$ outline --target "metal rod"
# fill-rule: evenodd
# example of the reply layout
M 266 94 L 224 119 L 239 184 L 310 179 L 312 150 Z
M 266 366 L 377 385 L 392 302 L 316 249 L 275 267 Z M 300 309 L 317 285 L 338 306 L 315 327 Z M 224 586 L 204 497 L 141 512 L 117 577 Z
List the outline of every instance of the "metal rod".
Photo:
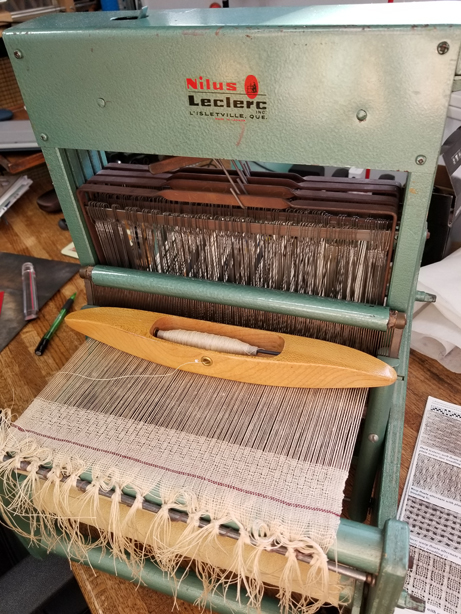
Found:
M 248 178 L 249 177 L 251 176 L 251 168 L 248 162 L 249 161 L 240 161 L 242 166 L 242 168 Z
M 235 160 L 231 160 L 231 163 L 234 167 L 240 178 L 243 183 L 247 183 L 247 179 L 244 173 L 238 166 Z
M 89 279 L 97 286 L 136 291 L 225 305 L 323 321 L 360 327 L 372 330 L 387 331 L 390 317 L 390 307 L 370 305 L 329 298 L 256 287 L 184 277 L 173 275 L 113 267 L 102 265 L 84 268 L 81 272 L 82 277 Z
M 329 560 L 327 564 L 329 570 L 360 581 L 372 584 L 374 579 L 372 574 L 360 571 L 337 563 Z M 220 525 L 218 531 L 221 536 L 230 538 L 235 540 L 239 540 L 240 534 L 238 530 L 222 525 Z M 171 521 L 175 522 L 188 523 L 189 517 L 187 513 L 169 509 L 168 514 Z M 158 513 L 162 507 L 160 504 L 149 502 L 144 499 L 142 503 L 142 509 L 154 513 Z M 122 493 L 120 497 L 120 502 L 125 506 L 132 507 L 136 499 L 128 495 Z M 86 492 L 87 488 L 91 485 L 91 482 L 77 478 L 76 484 L 76 488 L 82 492 Z M 300 552 L 296 551 L 296 557 L 299 561 L 310 564 L 313 557 Z M 45 481 L 52 468 L 39 467 L 36 474 Z M 287 549 L 282 546 L 275 546 L 267 549 L 268 551 L 277 553 L 282 555 L 286 555 Z M 100 488 L 98 492 L 100 496 L 111 499 L 114 493 L 111 489 L 108 491 Z M 200 518 L 197 525 L 201 528 L 209 526 L 210 521 L 204 518 Z M 30 463 L 25 461 L 21 461 L 20 466 L 20 471 L 27 471 Z M 3 462 L 12 459 L 7 455 L 3 457 Z M 63 477 L 60 482 L 66 482 L 69 477 Z
M 243 194 L 248 194 L 248 193 L 244 185 L 240 179 L 238 177 L 237 182 L 241 189 Z
M 415 301 L 418 302 L 427 302 L 432 303 L 436 302 L 437 296 L 434 294 L 429 293 L 422 291 L 416 291 L 415 296 Z
M 237 192 L 239 191 L 237 186 L 235 185 L 233 180 L 232 178 L 225 167 L 222 161 L 220 160 L 214 160 L 222 170 L 223 170 L 229 181 L 233 187 Z
M 237 192 L 232 188 L 230 188 L 230 190 L 233 196 L 234 196 L 238 203 L 240 207 L 245 208 L 247 208 L 243 204 L 238 196 Z

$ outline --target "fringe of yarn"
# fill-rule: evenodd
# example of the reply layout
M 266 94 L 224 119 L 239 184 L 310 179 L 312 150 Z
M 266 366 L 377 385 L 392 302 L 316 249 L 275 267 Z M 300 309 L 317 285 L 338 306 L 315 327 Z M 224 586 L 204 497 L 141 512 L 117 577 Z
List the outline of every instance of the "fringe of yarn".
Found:
M 104 551 L 109 548 L 114 556 L 128 565 L 134 577 L 140 579 L 144 562 L 150 558 L 171 578 L 176 578 L 178 573 L 186 576 L 193 563 L 194 571 L 203 583 L 204 591 L 197 605 L 205 607 L 207 597 L 219 587 L 225 594 L 230 586 L 236 586 L 238 599 L 245 593 L 249 599 L 249 606 L 260 611 L 265 585 L 262 579 L 260 560 L 264 551 L 281 546 L 286 547 L 286 562 L 280 577 L 278 597 L 282 614 L 313 614 L 327 602 L 332 586 L 325 552 L 309 538 L 288 539 L 281 530 L 275 532 L 261 522 L 254 525 L 250 531 L 245 526 L 239 526 L 240 536 L 235 542 L 229 567 L 232 572 L 220 569 L 194 555 L 209 548 L 220 549 L 219 526 L 235 519 L 226 517 L 212 519 L 207 526 L 199 528 L 199 519 L 208 512 L 200 509 L 196 497 L 189 493 L 174 492 L 164 501 L 160 511 L 152 516 L 143 545 L 136 540 L 138 516 L 146 493 L 136 489 L 136 485 L 123 483 L 116 468 L 100 476 L 93 470 L 93 480 L 77 500 L 72 494 L 80 476 L 86 468 L 80 459 L 74 457 L 61 460 L 59 465 L 53 465 L 53 450 L 41 447 L 31 438 L 18 441 L 9 427 L 11 419 L 10 410 L 0 411 L 0 479 L 4 493 L 0 498 L 0 512 L 5 520 L 15 531 L 35 544 L 46 543 L 49 551 L 62 541 L 74 560 L 88 564 L 88 551 L 99 546 Z M 188 512 L 188 522 L 177 541 L 172 538 L 172 522 L 168 512 L 173 509 Z M 319 594 L 314 600 L 308 595 L 293 594 L 294 583 L 307 587 L 314 583 Z M 122 512 L 121 498 L 123 489 L 128 487 L 136 493 L 133 505 Z M 296 550 L 313 557 L 306 574 L 301 572 Z M 97 529 L 98 537 L 90 539 L 80 532 L 81 523 L 89 524 Z M 102 511 L 100 489 L 113 494 L 106 500 L 110 507 L 109 515 Z M 26 520 L 30 528 L 24 531 L 16 520 L 17 515 Z M 45 478 L 38 473 L 39 469 L 51 467 Z M 23 462 L 28 463 L 27 472 L 20 468 Z M 184 502 L 178 506 L 178 496 Z

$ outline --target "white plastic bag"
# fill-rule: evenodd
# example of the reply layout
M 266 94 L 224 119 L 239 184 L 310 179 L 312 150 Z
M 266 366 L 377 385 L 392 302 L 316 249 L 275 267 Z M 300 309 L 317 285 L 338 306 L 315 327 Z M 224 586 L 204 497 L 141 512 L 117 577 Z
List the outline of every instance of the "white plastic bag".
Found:
M 461 373 L 461 248 L 441 261 L 421 268 L 418 281 L 418 290 L 438 295 L 436 303 L 416 303 L 414 313 L 411 343 L 411 348 L 437 360 L 448 369 L 457 373 Z

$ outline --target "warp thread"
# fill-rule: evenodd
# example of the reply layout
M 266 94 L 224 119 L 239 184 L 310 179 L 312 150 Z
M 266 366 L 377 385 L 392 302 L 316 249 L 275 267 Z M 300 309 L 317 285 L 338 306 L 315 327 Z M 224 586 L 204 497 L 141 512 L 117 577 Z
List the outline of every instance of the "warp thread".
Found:
M 93 547 L 110 548 L 114 557 L 124 562 L 132 570 L 134 578 L 140 579 L 145 560 L 154 560 L 165 573 L 180 582 L 186 577 L 194 561 L 193 569 L 202 582 L 205 590 L 194 604 L 205 609 L 210 594 L 219 589 L 225 594 L 230 587 L 236 586 L 239 601 L 245 595 L 249 600 L 248 607 L 260 611 L 266 583 L 261 570 L 261 556 L 273 546 L 285 545 L 287 550 L 279 581 L 278 597 L 282 614 L 313 614 L 334 595 L 338 593 L 337 579 L 328 572 L 326 555 L 316 543 L 308 539 L 290 541 L 281 533 L 270 532 L 266 526 L 260 525 L 260 536 L 254 531 L 249 533 L 243 525 L 239 525 L 240 537 L 233 545 L 227 573 L 206 559 L 206 552 L 222 550 L 223 544 L 219 540 L 219 526 L 233 519 L 229 517 L 212 520 L 208 526 L 199 529 L 198 521 L 205 513 L 197 508 L 197 501 L 189 500 L 180 506 L 174 492 L 156 515 L 141 510 L 145 493 L 136 490 L 134 504 L 128 508 L 120 504 L 123 489 L 132 487 L 117 481 L 116 470 L 113 475 L 93 475 L 92 483 L 76 498 L 75 491 L 77 481 L 85 468 L 76 458 L 60 459 L 59 465 L 54 465 L 44 480 L 38 473 L 39 468 L 50 463 L 52 451 L 42 447 L 30 438 L 16 442 L 10 424 L 10 411 L 4 409 L 0 421 L 0 454 L 3 459 L 7 450 L 10 457 L 0 463 L 0 476 L 4 489 L 4 497 L 0 497 L 0 510 L 6 523 L 33 544 L 47 546 L 50 552 L 59 543 L 64 543 L 73 560 L 88 564 L 87 552 Z M 169 509 L 182 509 L 189 512 L 189 521 L 179 536 L 169 516 Z M 312 564 L 301 569 L 295 554 L 296 549 L 313 557 Z M 92 531 L 92 541 L 80 531 L 82 522 L 97 529 L 97 538 Z M 31 526 L 26 531 L 15 522 L 14 515 L 22 516 Z M 100 489 L 113 492 L 110 500 L 99 496 Z M 18 473 L 22 462 L 28 462 L 27 475 Z M 299 595 L 299 587 L 303 587 L 308 592 Z M 151 516 L 146 526 L 146 515 Z M 308 587 L 315 587 L 311 594 Z
M 204 584 L 203 604 L 207 594 L 220 586 L 224 592 L 232 585 L 249 597 L 249 605 L 259 610 L 267 578 L 267 552 L 273 544 L 287 548 L 287 555 L 281 559 L 278 581 L 281 611 L 312 614 L 324 603 L 338 598 L 337 577 L 328 573 L 326 551 L 331 545 L 337 518 L 319 507 L 309 483 L 320 485 L 324 497 L 332 493 L 341 502 L 342 489 L 367 391 L 311 391 L 252 386 L 213 379 L 203 398 L 204 376 L 174 371 L 127 355 L 96 342 L 86 342 L 13 426 L 6 411 L 0 425 L 0 466 L 0 476 L 6 496 L 0 500 L 0 509 L 16 530 L 34 542 L 44 537 L 50 548 L 63 539 L 76 560 L 87 561 L 87 551 L 94 546 L 108 547 L 140 577 L 144 561 L 152 557 L 166 574 L 186 573 L 193 558 L 195 571 Z M 283 500 L 289 491 L 312 512 L 286 506 L 267 479 L 257 487 L 267 494 L 263 517 L 254 511 L 255 498 L 241 490 L 250 473 L 254 473 L 257 458 L 268 471 L 267 457 L 284 469 L 277 483 Z M 225 545 L 218 533 L 219 525 L 231 522 L 238 527 L 241 537 L 227 548 L 225 566 L 212 557 L 223 552 Z M 137 457 L 148 462 L 133 467 L 126 445 L 137 451 L 140 433 L 149 446 L 155 433 L 155 455 Z M 200 482 L 204 459 L 194 442 L 204 443 L 214 441 L 209 462 L 218 459 L 208 480 Z M 156 515 L 142 509 L 142 499 L 163 479 L 157 494 L 162 507 Z M 189 482 L 150 468 L 152 462 L 194 474 Z M 92 483 L 83 494 L 74 492 L 78 478 L 90 468 Z M 189 521 L 180 527 L 169 518 L 169 509 L 187 512 Z M 81 522 L 98 528 L 98 537 L 91 543 L 80 531 Z M 125 488 L 136 497 L 131 509 L 119 503 Z M 311 565 L 300 564 L 295 555 L 296 548 L 314 557 Z M 26 531 L 15 526 L 14 513 L 24 517 L 31 525 Z M 222 480 L 232 485 L 228 501 L 219 498 Z M 169 433 L 181 435 L 179 447 L 171 448 Z M 198 518 L 209 514 L 211 521 L 207 527 L 199 529 Z M 30 463 L 26 476 L 17 474 L 22 462 Z M 51 468 L 45 481 L 37 473 L 42 466 Z M 96 436 L 94 442 L 78 431 L 77 425 Z M 319 529 L 315 524 L 320 514 L 329 523 Z M 235 456 L 222 457 L 222 450 L 239 450 Z M 204 413 L 204 401 L 208 403 L 213 398 L 208 419 Z M 225 469 L 232 458 L 233 481 Z M 173 390 L 175 397 L 165 403 L 167 390 Z M 99 496 L 100 488 L 112 495 L 110 499 Z M 324 410 L 327 401 L 336 409 L 330 413 Z M 168 464 L 175 454 L 182 464 Z M 152 386 L 146 387 L 142 378 L 152 378 Z M 180 434 L 180 424 L 186 420 L 188 428 Z M 330 438 L 318 437 L 327 427 Z M 73 412 L 79 409 L 81 419 L 75 421 Z M 286 509 L 284 522 L 277 510 Z M 246 454 L 251 461 L 241 461 Z

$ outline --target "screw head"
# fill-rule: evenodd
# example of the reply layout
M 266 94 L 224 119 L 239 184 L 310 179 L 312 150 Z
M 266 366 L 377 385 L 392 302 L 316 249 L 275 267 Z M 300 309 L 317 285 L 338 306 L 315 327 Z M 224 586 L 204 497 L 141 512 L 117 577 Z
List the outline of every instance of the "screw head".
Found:
M 445 54 L 449 51 L 450 47 L 447 41 L 441 41 L 437 46 L 437 51 L 440 55 L 444 55 Z
M 44 133 L 40 134 L 40 136 L 41 140 L 46 141 L 47 141 L 49 137 Z
M 373 443 L 377 443 L 379 440 L 379 436 L 376 434 L 370 434 L 368 437 L 369 441 L 371 441 Z
M 416 164 L 420 165 L 424 165 L 427 159 L 426 156 L 422 155 L 418 155 L 415 160 Z
M 102 108 L 106 106 L 106 101 L 102 98 L 98 98 L 98 102 L 97 100 L 98 105 Z
M 366 120 L 367 118 L 367 112 L 363 109 L 359 109 L 357 112 L 356 117 L 358 121 L 362 122 Z
M 14 50 L 13 54 L 16 59 L 21 59 L 23 58 L 23 54 L 20 50 L 16 49 L 18 50 Z

